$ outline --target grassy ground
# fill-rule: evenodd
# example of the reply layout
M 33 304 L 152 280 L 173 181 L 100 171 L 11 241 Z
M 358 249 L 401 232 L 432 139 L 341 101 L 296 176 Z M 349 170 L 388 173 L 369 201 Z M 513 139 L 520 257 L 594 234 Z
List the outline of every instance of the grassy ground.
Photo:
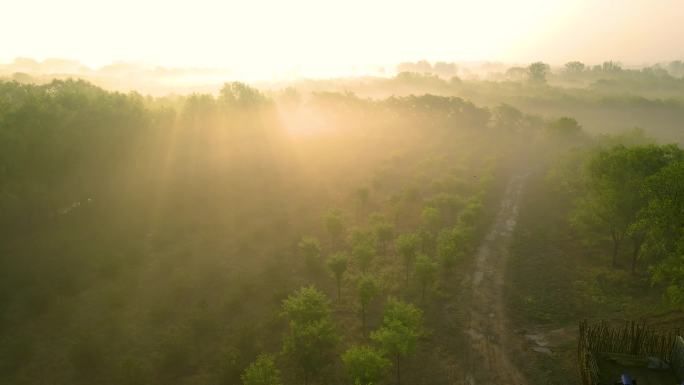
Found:
M 558 384 L 579 383 L 576 364 L 576 339 L 578 322 L 583 319 L 645 319 L 649 322 L 682 327 L 682 314 L 667 307 L 662 300 L 662 289 L 651 285 L 645 274 L 634 276 L 625 269 L 611 269 L 608 254 L 610 249 L 602 245 L 591 247 L 583 245 L 566 220 L 570 204 L 568 199 L 552 189 L 541 172 L 530 177 L 520 208 L 520 215 L 513 241 L 507 274 L 508 289 L 506 299 L 511 322 L 523 341 L 528 344 L 527 353 L 518 357 L 519 365 L 525 369 L 532 384 Z M 536 352 L 530 349 L 536 345 L 525 336 L 542 335 L 552 354 Z
M 608 360 L 599 360 L 598 364 L 601 375 L 601 381 L 608 384 L 612 383 L 624 373 L 627 372 L 632 378 L 637 379 L 638 385 L 654 385 L 677 384 L 677 380 L 672 371 L 668 370 L 654 370 L 638 366 L 629 366 L 627 367 Z

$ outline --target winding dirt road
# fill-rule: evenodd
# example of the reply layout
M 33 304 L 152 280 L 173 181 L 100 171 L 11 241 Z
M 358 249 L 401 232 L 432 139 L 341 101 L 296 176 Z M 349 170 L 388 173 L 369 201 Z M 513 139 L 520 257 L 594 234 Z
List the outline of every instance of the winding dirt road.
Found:
M 512 232 L 515 227 L 518 213 L 518 204 L 526 176 L 516 176 L 510 181 L 500 208 L 488 233 L 478 249 L 472 275 L 465 280 L 463 287 L 467 292 L 469 311 L 465 330 L 467 345 L 464 350 L 465 358 L 465 377 L 463 382 L 470 385 L 528 385 L 527 381 L 511 359 L 511 355 L 515 338 L 508 325 L 503 297 L 504 287 L 504 276 Z

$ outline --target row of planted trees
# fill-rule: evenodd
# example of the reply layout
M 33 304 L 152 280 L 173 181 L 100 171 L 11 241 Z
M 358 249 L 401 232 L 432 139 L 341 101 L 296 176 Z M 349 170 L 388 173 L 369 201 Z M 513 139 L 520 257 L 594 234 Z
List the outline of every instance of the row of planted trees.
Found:
M 389 371 L 392 366 L 396 383 L 400 383 L 403 363 L 415 353 L 420 339 L 424 332 L 423 311 L 413 304 L 396 296 L 413 297 L 425 306 L 427 295 L 438 280 L 440 271 L 444 280 L 450 279 L 449 274 L 472 248 L 483 217 L 483 195 L 488 189 L 491 178 L 486 177 L 476 183 L 473 193 L 466 199 L 462 195 L 442 193 L 423 200 L 408 199 L 417 205 L 414 231 L 398 231 L 399 226 L 387 216 L 376 212 L 364 217 L 369 200 L 370 190 L 365 188 L 355 191 L 356 203 L 353 216 L 348 216 L 338 209 L 329 210 L 323 220 L 329 241 L 323 242 L 313 236 L 305 236 L 300 239 L 297 248 L 306 272 L 312 280 L 320 282 L 324 271 L 335 281 L 335 308 L 339 310 L 350 304 L 359 310 L 360 334 L 349 338 L 355 341 L 339 354 L 340 361 L 335 360 L 342 334 L 333 319 L 330 299 L 314 286 L 304 286 L 283 301 L 283 314 L 288 320 L 288 330 L 284 338 L 282 351 L 276 355 L 260 355 L 243 373 L 242 378 L 244 385 L 270 385 L 279 384 L 292 373 L 281 374 L 279 367 L 297 368 L 298 378 L 306 384 L 324 378 L 323 374 L 336 362 L 342 362 L 350 384 L 376 384 L 389 376 Z M 382 318 L 378 325 L 369 325 L 369 316 L 384 295 L 386 298 Z M 348 217 L 356 218 L 357 226 L 347 226 Z
M 283 342 L 282 358 L 297 367 L 305 384 L 316 378 L 332 364 L 337 346 L 340 341 L 340 335 L 332 319 L 330 305 L 330 301 L 327 296 L 313 286 L 300 288 L 283 302 L 283 313 L 288 319 L 289 327 Z M 355 384 L 374 384 L 384 378 L 393 362 L 396 372 L 396 382 L 401 382 L 401 361 L 414 354 L 418 340 L 423 332 L 423 312 L 415 306 L 399 299 L 391 298 L 387 301 L 381 326 L 369 335 L 373 344 L 362 344 L 350 346 L 340 357 L 351 382 Z M 277 385 L 282 383 L 281 373 L 277 366 L 273 355 L 264 354 L 259 356 L 243 373 L 242 380 L 245 385 Z

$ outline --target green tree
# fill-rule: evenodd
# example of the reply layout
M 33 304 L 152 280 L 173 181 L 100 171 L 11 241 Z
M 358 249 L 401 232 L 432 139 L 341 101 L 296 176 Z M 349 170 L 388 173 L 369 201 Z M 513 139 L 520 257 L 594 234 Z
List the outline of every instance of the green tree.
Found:
M 357 284 L 357 289 L 361 308 L 362 330 L 365 336 L 366 324 L 366 318 L 368 307 L 373 300 L 377 297 L 380 291 L 380 287 L 375 277 L 368 274 L 364 274 L 359 277 Z
M 653 260 L 652 277 L 654 282 L 667 285 L 666 296 L 672 303 L 680 305 L 684 303 L 684 248 L 684 161 L 679 160 L 665 167 L 646 181 L 644 189 L 644 193 L 648 195 L 649 201 L 647 208 L 643 211 L 639 220 L 639 230 L 645 232 L 645 253 Z
M 338 252 L 330 256 L 328 260 L 328 266 L 331 271 L 334 275 L 336 280 L 337 288 L 337 298 L 339 302 L 341 295 L 341 285 L 343 276 L 346 271 L 348 267 L 348 263 L 349 259 L 347 255 L 343 253 Z
M 331 242 L 334 247 L 338 247 L 342 238 L 344 234 L 345 229 L 344 220 L 341 211 L 337 209 L 332 209 L 326 214 L 325 221 L 326 227 L 331 238 Z
M 534 62 L 527 67 L 529 81 L 534 83 L 541 84 L 545 84 L 547 75 L 549 73 L 550 69 L 549 65 L 545 63 L 541 62 Z
M 290 333 L 284 341 L 284 352 L 293 358 L 295 362 L 299 365 L 303 373 L 304 384 L 308 384 L 310 379 L 316 377 L 320 372 L 324 368 L 332 362 L 332 355 L 339 340 L 338 335 L 332 323 L 329 319 L 325 319 L 305 324 L 291 324 L 290 329 Z
M 477 226 L 481 219 L 481 215 L 483 208 L 482 200 L 478 197 L 472 197 L 468 202 L 459 215 L 459 221 L 467 225 L 472 226 Z
M 416 259 L 415 265 L 416 275 L 420 283 L 421 287 L 421 297 L 424 301 L 426 289 L 430 283 L 434 281 L 437 265 L 431 258 L 424 254 L 419 254 Z
M 368 346 L 351 346 L 342 356 L 342 361 L 350 378 L 354 385 L 373 385 L 378 383 L 383 377 L 390 363 L 383 355 L 380 351 Z
M 376 235 L 372 228 L 360 227 L 355 227 L 349 232 L 348 241 L 352 248 L 359 245 L 368 245 L 372 246 L 377 243 Z
M 362 272 L 367 272 L 374 258 L 375 254 L 375 249 L 372 244 L 367 242 L 363 242 L 353 246 L 352 253 L 354 258 L 358 264 Z
M 298 245 L 301 254 L 304 259 L 306 266 L 311 269 L 318 267 L 320 261 L 321 247 L 319 242 L 317 238 L 308 236 L 304 236 L 300 241 Z
M 620 72 L 622 71 L 622 67 L 618 62 L 612 61 L 607 61 L 602 63 L 601 68 L 602 71 L 608 73 L 615 73 Z
M 444 271 L 445 272 L 450 272 L 463 252 L 458 248 L 457 238 L 457 234 L 455 234 L 458 230 L 456 227 L 451 229 L 445 229 L 440 232 L 437 238 L 437 256 Z
M 381 327 L 371 334 L 371 339 L 380 345 L 384 352 L 394 358 L 396 371 L 397 384 L 400 384 L 401 374 L 401 360 L 414 354 L 415 352 L 418 339 L 423 334 L 423 312 L 413 305 L 390 297 L 387 303 Z
M 247 367 L 241 376 L 243 385 L 282 385 L 280 370 L 276 367 L 273 357 L 271 355 L 263 354 L 258 356 L 256 360 Z
M 330 317 L 330 302 L 326 296 L 313 286 L 307 286 L 299 289 L 293 294 L 283 301 L 283 311 L 286 317 L 292 322 L 303 324 L 317 321 Z
M 304 383 L 308 384 L 309 380 L 317 375 L 331 360 L 331 354 L 334 350 L 339 339 L 338 335 L 331 320 L 330 314 L 329 301 L 327 297 L 312 286 L 301 288 L 283 302 L 283 311 L 289 321 L 289 331 L 284 340 L 284 352 L 298 364 L 303 372 Z
M 415 259 L 420 243 L 420 239 L 418 235 L 411 233 L 406 233 L 398 236 L 395 240 L 395 248 L 397 252 L 401 257 L 404 263 L 405 269 L 405 275 L 406 283 L 408 284 L 409 277 L 411 268 Z
M 387 244 L 392 240 L 394 233 L 394 226 L 387 221 L 381 220 L 373 223 L 373 231 L 382 252 L 384 255 L 387 251 Z
M 421 218 L 424 225 L 428 230 L 434 232 L 439 228 L 440 223 L 440 213 L 438 209 L 432 206 L 428 206 L 423 209 L 421 214 Z
M 572 61 L 565 64 L 565 71 L 568 73 L 577 74 L 583 72 L 585 69 L 585 64 L 579 61 Z
M 240 82 L 232 82 L 224 84 L 224 85 L 220 92 L 220 101 L 226 105 L 236 108 L 245 109 L 257 107 L 267 104 L 268 99 L 256 89 Z
M 580 136 L 583 132 L 582 128 L 575 119 L 567 117 L 562 117 L 550 123 L 548 127 L 548 131 L 551 135 L 565 139 L 576 137 Z
M 682 152 L 676 146 L 645 146 L 627 147 L 620 145 L 615 147 L 597 152 L 588 160 L 584 178 L 585 193 L 578 201 L 573 212 L 572 222 L 581 231 L 591 236 L 596 233 L 608 236 L 612 243 L 611 261 L 613 268 L 617 266 L 619 252 L 624 240 L 629 238 L 632 242 L 632 271 L 634 272 L 645 237 L 644 229 L 637 224 L 640 213 L 648 204 L 648 197 L 643 194 L 646 179 L 655 174 L 669 163 L 682 157 Z

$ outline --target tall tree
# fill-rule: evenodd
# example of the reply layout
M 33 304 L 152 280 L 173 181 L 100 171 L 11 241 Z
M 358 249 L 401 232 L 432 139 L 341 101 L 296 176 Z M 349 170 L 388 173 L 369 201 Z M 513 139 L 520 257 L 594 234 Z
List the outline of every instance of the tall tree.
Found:
M 283 302 L 283 311 L 289 321 L 289 331 L 284 340 L 284 352 L 296 362 L 302 370 L 304 383 L 308 384 L 309 380 L 320 372 L 325 366 L 331 362 L 331 355 L 339 339 L 338 335 L 331 320 L 328 297 L 313 287 L 302 287 Z
M 345 229 L 344 220 L 341 211 L 337 209 L 331 209 L 326 215 L 325 220 L 325 224 L 329 234 L 331 238 L 331 242 L 334 247 L 339 247 L 341 241 L 343 237 Z
M 444 272 L 446 273 L 451 271 L 458 260 L 462 257 L 463 251 L 459 246 L 459 234 L 460 227 L 455 227 L 450 229 L 445 229 L 440 232 L 437 238 L 437 247 L 436 249 L 437 257 L 441 265 Z
M 346 271 L 348 267 L 348 262 L 349 258 L 346 254 L 339 252 L 330 256 L 328 260 L 328 266 L 331 271 L 335 277 L 337 286 L 337 298 L 339 302 L 341 295 L 341 285 L 343 276 Z
M 645 246 L 646 252 L 653 261 L 652 278 L 657 283 L 663 283 L 667 285 L 666 296 L 671 302 L 679 305 L 684 304 L 684 252 L 684 160 L 679 160 L 665 167 L 656 174 L 647 180 L 644 191 L 649 197 L 648 207 L 643 211 L 639 222 L 639 229 L 645 232 Z
M 304 260 L 306 265 L 309 269 L 313 269 L 318 267 L 320 259 L 321 249 L 320 243 L 317 238 L 308 236 L 304 236 L 300 241 L 298 245 L 301 254 Z
M 387 368 L 390 364 L 390 361 L 386 359 L 380 351 L 368 346 L 351 346 L 342 356 L 342 361 L 350 378 L 354 385 L 368 385 L 377 384 L 383 377 Z
M 408 284 L 410 271 L 416 256 L 420 243 L 420 239 L 418 235 L 411 233 L 406 233 L 398 236 L 395 241 L 395 247 L 397 252 L 401 257 L 404 263 L 405 269 L 405 276 L 406 284 Z
M 371 220 L 372 229 L 379 246 L 380 250 L 383 255 L 387 253 L 387 244 L 392 240 L 394 233 L 394 225 L 389 222 L 383 218 L 377 216 L 373 216 Z
M 608 236 L 612 242 L 611 265 L 617 267 L 620 249 L 625 239 L 630 239 L 632 243 L 631 269 L 634 273 L 644 239 L 644 232 L 637 224 L 639 214 L 648 202 L 648 197 L 642 193 L 646 179 L 674 160 L 682 157 L 682 151 L 673 146 L 645 146 L 627 147 L 621 145 L 600 151 L 591 157 L 587 165 L 585 175 L 585 193 L 578 201 L 573 214 L 573 222 L 577 228 L 588 234 L 598 231 Z
M 273 357 L 270 355 L 262 354 L 252 363 L 246 368 L 241 377 L 243 385 L 282 385 L 281 375 L 279 370 L 276 366 Z
M 223 103 L 230 107 L 244 110 L 263 106 L 269 104 L 269 99 L 264 96 L 259 90 L 240 82 L 225 83 L 220 92 L 219 100 Z
M 432 232 L 436 232 L 440 225 L 440 212 L 436 207 L 428 206 L 422 210 L 421 214 L 421 218 L 424 225 L 428 231 Z
M 372 243 L 367 242 L 363 242 L 353 246 L 352 253 L 354 258 L 362 272 L 367 272 L 375 255 L 375 248 Z
M 527 67 L 528 75 L 530 82 L 541 84 L 545 84 L 547 75 L 549 73 L 550 69 L 549 65 L 545 63 L 541 62 L 534 62 Z
M 366 318 L 368 307 L 373 300 L 377 297 L 380 291 L 379 285 L 375 277 L 367 274 L 364 274 L 359 277 L 357 284 L 357 288 L 361 310 L 362 331 L 365 336 L 366 324 Z
M 387 303 L 381 327 L 371 334 L 371 339 L 380 345 L 383 350 L 389 355 L 394 357 L 396 373 L 397 384 L 400 384 L 401 374 L 401 360 L 414 354 L 415 352 L 418 339 L 423 334 L 423 312 L 413 305 L 390 297 Z
M 576 74 L 583 72 L 585 68 L 585 64 L 579 61 L 571 61 L 565 64 L 565 70 L 567 73 Z
M 419 254 L 416 259 L 415 268 L 417 277 L 421 286 L 421 297 L 424 301 L 426 289 L 430 283 L 434 282 L 435 274 L 437 269 L 437 265 L 431 258 L 424 254 Z

